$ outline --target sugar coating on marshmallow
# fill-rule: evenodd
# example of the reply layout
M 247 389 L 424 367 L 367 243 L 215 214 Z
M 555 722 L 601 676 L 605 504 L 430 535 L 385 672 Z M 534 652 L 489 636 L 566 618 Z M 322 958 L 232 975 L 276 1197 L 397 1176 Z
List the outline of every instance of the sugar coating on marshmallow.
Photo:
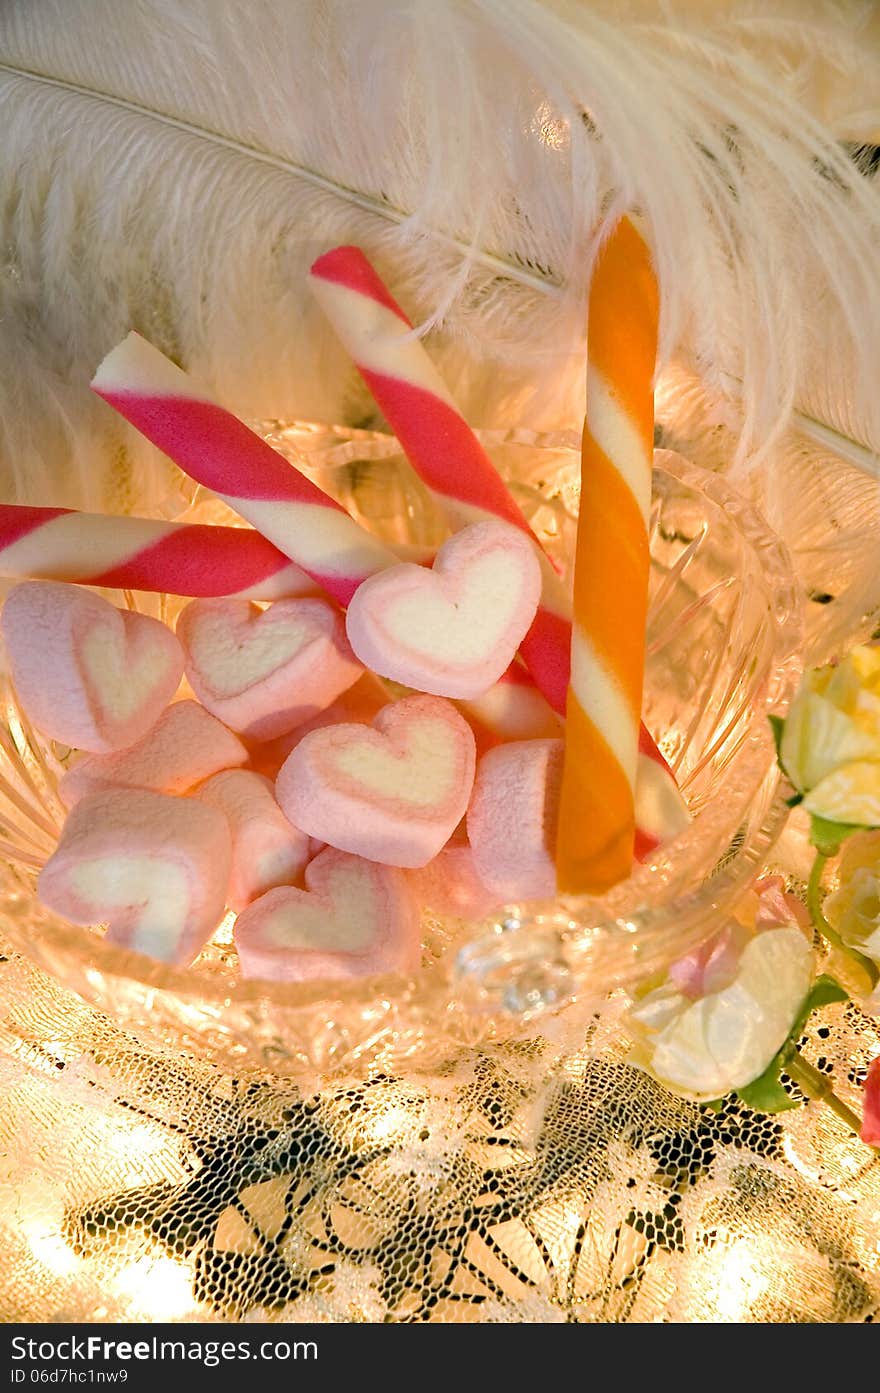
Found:
M 522 531 L 494 518 L 468 526 L 448 540 L 438 553 L 432 570 L 406 563 L 382 571 L 362 582 L 348 606 L 346 628 L 354 652 L 371 670 L 423 692 L 458 698 L 475 698 L 486 692 L 506 671 L 534 618 L 541 593 L 541 570 L 533 543 Z
M 122 788 L 97 792 L 81 800 L 68 817 L 56 850 L 39 875 L 37 892 L 42 904 L 79 925 L 108 924 L 107 941 L 167 963 L 182 965 L 191 961 L 209 939 L 224 912 L 231 861 L 231 836 L 225 815 L 207 805 L 146 790 Z
M 0 618 L 10 669 L 19 699 L 31 720 L 45 735 L 76 748 L 102 754 L 131 746 L 153 725 L 176 691 L 183 671 L 183 653 L 177 638 L 165 625 L 147 616 L 118 609 L 100 596 L 76 585 L 50 581 L 26 581 L 9 591 Z
M 59 782 L 59 795 L 68 808 L 88 794 L 110 787 L 134 787 L 181 795 L 221 770 L 241 766 L 247 762 L 248 752 L 240 740 L 219 721 L 194 701 L 184 700 L 168 707 L 153 728 L 131 748 L 108 755 L 88 755 L 74 764 Z
M 393 866 L 422 867 L 440 851 L 465 812 L 474 777 L 475 743 L 471 729 L 450 703 L 434 696 L 414 696 L 386 706 L 375 717 L 372 728 L 357 723 L 316 730 L 298 743 L 278 774 L 276 789 L 277 800 L 291 821 L 310 836 L 345 851 Z
M 227 902 L 234 911 L 243 910 L 250 902 L 272 888 L 292 884 L 301 876 L 310 857 L 309 838 L 288 821 L 275 799 L 272 783 L 260 774 L 247 770 L 235 769 L 221 772 L 201 785 L 194 796 L 223 813 L 229 822 L 232 839 L 232 864 Z
M 467 830 L 478 878 L 504 901 L 549 898 L 556 894 L 554 850 L 563 758 L 563 741 L 551 739 L 517 742 L 499 746 L 485 754 L 478 764 L 472 797 L 467 816 Z
M 406 872 L 417 903 L 438 915 L 462 918 L 480 918 L 489 913 L 499 902 L 499 896 L 485 885 L 478 875 L 471 847 L 465 842 L 457 845 L 453 839 L 423 868 Z
M 418 910 L 403 872 L 328 847 L 311 862 L 305 872 L 306 889 L 280 888 L 267 892 L 238 917 L 233 934 L 243 976 L 275 981 L 302 981 L 361 977 L 390 971 L 411 972 L 418 966 L 420 951 Z
M 186 673 L 193 689 L 205 707 L 233 729 L 250 739 L 267 740 L 283 734 L 325 709 L 358 680 L 364 670 L 351 653 L 341 612 L 323 598 L 279 600 L 263 610 L 251 601 L 232 599 L 202 599 L 191 602 L 181 613 L 176 629 L 186 654 Z
M 357 722 L 369 723 L 389 700 L 387 691 L 372 673 L 364 673 L 351 688 L 324 710 L 294 729 L 272 740 L 249 742 L 251 768 L 274 780 L 283 764 L 298 742 L 314 730 L 337 724 Z

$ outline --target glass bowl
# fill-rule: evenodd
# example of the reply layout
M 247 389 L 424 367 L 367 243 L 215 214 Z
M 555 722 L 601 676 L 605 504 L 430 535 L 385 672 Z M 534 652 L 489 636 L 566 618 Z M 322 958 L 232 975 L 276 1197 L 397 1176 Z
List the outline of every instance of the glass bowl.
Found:
M 423 968 L 414 978 L 386 977 L 345 984 L 275 984 L 240 980 L 228 917 L 191 968 L 172 968 L 106 944 L 100 931 L 73 927 L 42 907 L 33 894 L 36 872 L 51 851 L 63 818 L 56 784 L 70 753 L 35 733 L 5 678 L 0 699 L 0 930 L 14 947 L 144 1043 L 179 1049 L 233 1071 L 271 1071 L 312 1085 L 374 1071 L 435 1070 L 461 1049 L 541 1030 L 541 1018 L 652 978 L 675 957 L 709 934 L 761 866 L 785 819 L 767 713 L 784 709 L 799 675 L 799 602 L 788 552 L 753 509 L 721 478 L 667 451 L 656 452 L 650 538 L 652 564 L 644 716 L 678 778 L 693 818 L 688 828 L 603 898 L 514 904 L 478 923 L 423 917 Z M 264 436 L 378 533 L 400 546 L 433 547 L 445 535 L 442 523 L 390 436 L 316 425 L 284 425 L 260 423 Z M 579 463 L 578 440 L 569 433 L 542 436 L 514 431 L 485 433 L 482 439 L 542 539 L 565 571 L 573 544 Z M 173 597 L 106 592 L 111 599 L 173 621 L 183 602 Z M 223 506 L 196 491 L 184 520 L 231 521 Z

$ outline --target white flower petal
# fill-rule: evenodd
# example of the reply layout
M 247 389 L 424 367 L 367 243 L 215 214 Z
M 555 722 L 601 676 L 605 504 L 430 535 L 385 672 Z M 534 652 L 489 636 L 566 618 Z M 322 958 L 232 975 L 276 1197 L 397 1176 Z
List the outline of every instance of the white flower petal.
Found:
M 785 1040 L 800 1007 L 809 990 L 812 974 L 812 953 L 800 929 L 793 927 L 762 932 L 745 947 L 734 981 L 724 989 L 687 1005 L 656 1034 L 649 1067 L 657 1078 L 675 1090 L 699 1098 L 715 1098 L 752 1081 L 762 1073 Z
M 860 760 L 845 764 L 823 778 L 804 799 L 804 807 L 810 813 L 834 821 L 871 827 L 880 826 L 880 762 Z
M 802 791 L 811 789 L 843 764 L 865 759 L 880 758 L 880 732 L 873 728 L 866 729 L 825 696 L 805 691 L 796 698 L 784 726 L 780 752 L 783 765 L 794 786 Z
M 678 1018 L 689 999 L 671 983 L 667 983 L 651 992 L 629 1010 L 629 1020 L 637 1023 L 648 1031 L 656 1033 Z

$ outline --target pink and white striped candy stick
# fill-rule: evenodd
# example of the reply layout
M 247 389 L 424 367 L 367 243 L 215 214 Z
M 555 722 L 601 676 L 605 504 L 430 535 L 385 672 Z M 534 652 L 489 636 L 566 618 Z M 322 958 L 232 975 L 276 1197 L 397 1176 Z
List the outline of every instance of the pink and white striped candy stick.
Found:
M 217 404 L 190 377 L 134 331 L 101 362 L 92 384 L 93 389 L 194 479 L 209 488 L 298 565 L 342 605 L 346 605 L 359 584 L 369 575 L 398 561 L 396 554 L 349 516 L 343 508 L 291 465 L 234 415 Z
M 464 711 L 475 730 L 481 748 L 486 746 L 486 736 L 491 744 L 506 741 L 561 737 L 563 728 L 559 718 L 542 695 L 530 674 L 517 659 L 499 680 L 483 696 L 456 703 Z
M 92 382 L 93 389 L 194 479 L 211 488 L 344 607 L 364 578 L 398 562 L 398 557 L 237 418 L 218 405 L 181 370 L 139 335 L 131 333 L 103 360 Z M 536 692 L 531 692 L 520 682 L 504 680 L 467 710 L 502 739 L 546 733 L 547 717 Z
M 438 503 L 456 523 L 463 524 L 490 516 L 502 518 L 531 535 L 542 559 L 544 580 L 542 603 L 520 651 L 538 687 L 554 710 L 564 717 L 569 680 L 572 627 L 570 600 L 537 538 L 454 401 L 407 318 L 358 246 L 341 246 L 322 255 L 311 267 L 310 286 L 418 474 Z M 680 814 L 684 806 L 668 768 L 648 731 L 641 725 L 639 782 L 651 787 L 652 803 L 660 799 L 669 813 L 676 803 Z M 636 855 L 646 855 L 659 840 L 641 819 L 636 839 Z
M 0 576 L 18 579 L 49 579 L 93 585 L 198 597 L 230 596 L 266 601 L 314 594 L 318 588 L 314 580 L 253 529 L 195 524 L 177 524 L 158 520 L 84 513 L 65 509 L 0 505 Z
M 544 574 L 543 598 L 531 630 L 521 645 L 521 653 L 536 682 L 553 709 L 564 716 L 570 663 L 570 604 L 556 573 L 512 496 L 455 403 L 419 339 L 412 336 L 412 326 L 359 247 L 343 246 L 325 253 L 311 266 L 310 287 L 394 432 L 413 467 L 438 504 L 457 527 L 489 517 L 498 517 L 527 532 L 536 543 Z

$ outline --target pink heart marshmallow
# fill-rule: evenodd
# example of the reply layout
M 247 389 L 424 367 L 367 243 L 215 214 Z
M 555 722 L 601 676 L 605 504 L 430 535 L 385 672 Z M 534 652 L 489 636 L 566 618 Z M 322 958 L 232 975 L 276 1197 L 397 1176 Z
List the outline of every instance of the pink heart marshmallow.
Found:
M 268 740 L 286 733 L 326 708 L 362 675 L 363 669 L 355 659 L 346 638 L 342 613 L 324 599 L 307 598 L 276 601 L 263 610 L 250 601 L 231 599 L 198 599 L 187 605 L 178 619 L 177 632 L 186 653 L 186 674 L 196 695 L 207 709 L 233 729 L 251 740 Z
M 389 700 L 387 691 L 372 673 L 364 673 L 351 688 L 324 710 L 293 730 L 266 742 L 248 742 L 251 753 L 250 766 L 274 780 L 284 762 L 299 741 L 314 730 L 338 723 L 369 722 Z
M 232 864 L 227 902 L 236 913 L 270 889 L 291 884 L 301 876 L 310 857 L 309 838 L 288 821 L 275 799 L 271 782 L 259 774 L 244 769 L 232 769 L 218 773 L 200 786 L 194 797 L 221 811 L 228 820 L 232 837 Z
M 59 795 L 68 808 L 88 794 L 112 787 L 134 787 L 174 794 L 183 794 L 221 770 L 246 764 L 248 753 L 241 741 L 219 721 L 193 700 L 174 702 L 166 709 L 154 727 L 132 747 L 112 754 L 87 756 L 75 762 L 59 782 Z
M 39 876 L 37 892 L 42 903 L 77 925 L 109 924 L 106 941 L 170 964 L 187 965 L 208 941 L 224 912 L 231 857 L 230 831 L 225 817 L 213 807 L 144 790 L 114 789 L 83 799 L 67 819 L 58 846 Z
M 299 742 L 279 772 L 275 795 L 289 819 L 310 836 L 356 855 L 390 865 L 412 868 L 423 866 L 440 851 L 465 812 L 474 777 L 475 741 L 469 726 L 449 702 L 430 696 L 413 696 L 384 707 L 375 718 L 372 728 L 359 724 L 338 725 L 314 731 Z
M 303 981 L 360 977 L 387 972 L 413 972 L 420 962 L 419 914 L 403 872 L 328 847 L 310 863 L 305 872 L 306 890 L 289 887 L 270 890 L 241 914 L 235 924 L 234 939 L 244 977 L 280 981 Z
M 499 520 L 487 520 L 464 528 L 441 547 L 432 570 L 404 562 L 365 579 L 350 601 L 345 625 L 352 648 L 363 663 L 377 673 L 423 692 L 460 699 L 474 699 L 485 693 L 506 671 L 534 618 L 541 593 L 541 569 L 533 543 L 521 530 Z
M 471 847 L 465 842 L 457 843 L 454 838 L 423 868 L 408 872 L 409 883 L 418 903 L 438 915 L 468 919 L 479 919 L 489 914 L 499 903 L 499 896 L 491 891 L 481 880 L 477 872 Z
M 477 874 L 482 882 L 503 901 L 549 898 L 556 894 L 554 851 L 564 743 L 559 739 L 511 742 L 488 751 L 479 762 L 467 819 L 467 831 Z
M 178 688 L 183 670 L 183 652 L 175 636 L 164 624 L 147 616 L 117 609 L 96 593 L 75 585 L 49 581 L 28 581 L 14 587 L 7 596 L 0 621 L 13 680 L 20 702 L 35 725 L 47 736 L 72 747 L 102 754 L 130 746 L 153 725 Z

